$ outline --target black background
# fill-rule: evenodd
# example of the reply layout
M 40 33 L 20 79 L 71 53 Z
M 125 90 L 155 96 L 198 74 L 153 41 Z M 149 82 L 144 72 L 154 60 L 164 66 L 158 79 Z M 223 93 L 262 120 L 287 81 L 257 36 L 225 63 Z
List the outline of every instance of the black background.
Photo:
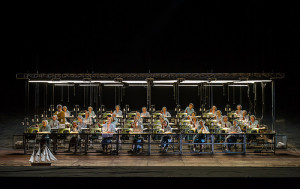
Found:
M 214 72 L 281 72 L 286 73 L 286 79 L 276 82 L 276 95 L 277 111 L 284 112 L 293 112 L 298 111 L 299 76 L 297 64 L 299 63 L 299 20 L 297 6 L 291 1 L 274 2 L 256 1 L 255 0 L 234 2 L 222 1 L 202 1 L 195 3 L 184 1 L 141 1 L 137 2 L 119 1 L 61 1 L 13 2 L 8 9 L 9 13 L 5 18 L 10 25 L 6 28 L 9 34 L 5 36 L 9 41 L 9 60 L 3 63 L 2 74 L 4 81 L 2 94 L 3 114 L 11 114 L 17 112 L 24 112 L 24 81 L 15 79 L 15 74 L 25 72 L 54 73 L 75 73 L 142 72 L 168 72 L 185 73 L 195 72 L 199 73 Z

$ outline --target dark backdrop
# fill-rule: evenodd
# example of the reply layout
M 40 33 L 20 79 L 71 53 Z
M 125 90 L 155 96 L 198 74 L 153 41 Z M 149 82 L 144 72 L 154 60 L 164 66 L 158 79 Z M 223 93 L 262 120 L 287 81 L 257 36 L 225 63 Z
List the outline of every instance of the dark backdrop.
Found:
M 131 2 L 125 1 L 78 1 L 47 1 L 29 2 L 25 1 L 14 3 L 9 10 L 9 27 L 7 27 L 9 43 L 8 48 L 10 52 L 8 61 L 2 69 L 3 84 L 2 99 L 3 107 L 1 111 L 5 114 L 24 113 L 24 81 L 15 79 L 15 74 L 21 72 L 37 72 L 41 73 L 64 72 L 97 72 L 101 73 L 116 72 L 200 72 L 286 72 L 286 79 L 276 82 L 276 93 L 277 113 L 280 117 L 283 112 L 298 112 L 299 75 L 297 65 L 299 61 L 299 22 L 297 15 L 296 4 L 289 2 L 274 2 L 270 3 L 253 0 L 236 2 L 220 1 L 205 1 L 195 4 L 183 1 L 161 1 L 157 3 L 150 1 Z M 153 103 L 160 99 L 165 99 L 170 104 L 168 89 L 163 89 L 161 93 L 155 89 Z M 136 102 L 141 106 L 145 104 L 141 98 L 131 98 L 127 95 L 124 99 L 130 103 Z M 132 94 L 146 94 L 141 88 Z M 183 104 L 193 100 L 191 96 L 187 96 Z M 194 94 L 193 89 L 187 89 L 186 94 Z M 113 103 L 109 96 L 103 98 Z

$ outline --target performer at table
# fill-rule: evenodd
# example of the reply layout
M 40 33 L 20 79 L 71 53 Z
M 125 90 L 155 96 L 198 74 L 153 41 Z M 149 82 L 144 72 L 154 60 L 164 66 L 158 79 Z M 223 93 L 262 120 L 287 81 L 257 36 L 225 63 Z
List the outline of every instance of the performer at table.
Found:
M 76 133 L 78 134 L 75 135 L 73 134 L 71 139 L 70 140 L 69 145 L 68 152 L 70 152 L 70 148 L 76 145 L 77 145 L 80 140 L 80 136 L 79 133 L 81 133 L 81 129 L 79 125 L 78 127 L 78 123 L 77 121 L 73 121 L 72 126 L 70 129 L 71 132 Z
M 65 114 L 65 117 L 70 117 L 71 115 L 67 108 L 67 106 L 63 106 L 63 110 Z
M 189 117 L 188 115 L 188 119 L 192 121 L 194 117 L 195 118 L 198 118 L 196 116 L 196 112 L 193 112 Z
M 214 114 L 213 115 L 212 117 L 216 117 L 217 113 L 217 107 L 216 106 L 212 106 L 211 110 L 210 108 L 210 113 Z
M 247 111 L 245 110 L 243 111 L 242 112 L 242 116 L 239 117 L 240 120 L 246 123 L 247 122 L 249 121 L 249 116 L 248 118 Z
M 93 107 L 91 106 L 88 107 L 89 117 L 92 117 L 94 119 L 96 116 L 95 112 L 93 111 Z
M 137 134 L 133 136 L 133 142 L 131 150 L 127 151 L 130 153 L 135 152 L 135 153 L 139 153 L 142 147 L 143 137 L 142 139 L 141 135 Z M 134 133 L 142 133 L 143 131 L 143 125 L 142 123 L 137 116 L 134 116 L 134 121 L 131 125 Z
M 249 124 L 249 128 L 259 128 L 259 126 L 258 121 L 257 121 L 255 116 L 253 115 L 251 115 L 250 118 Z
M 171 117 L 171 114 L 168 112 L 166 107 L 163 107 L 161 112 L 162 116 L 167 117 Z
M 233 134 L 238 134 L 242 133 L 241 129 L 238 125 L 238 121 L 236 119 L 235 121 L 234 119 L 233 124 L 229 129 L 228 133 Z M 236 135 L 228 135 L 225 140 L 225 143 L 235 143 L 237 140 L 238 136 Z M 230 144 L 226 145 L 226 151 L 229 152 L 230 152 L 231 148 L 231 146 L 234 144 Z
M 42 122 L 42 126 L 39 128 L 39 132 L 45 132 L 50 133 L 51 129 L 49 125 L 48 126 L 48 122 L 47 120 L 43 120 Z M 49 148 L 49 141 L 50 143 L 49 135 L 47 134 L 43 134 L 42 137 L 40 144 L 40 145 L 42 148 L 45 143 Z
M 108 149 L 108 146 L 112 141 L 113 134 L 116 132 L 116 127 L 112 122 L 112 118 L 110 117 L 108 117 L 106 123 L 103 125 L 102 130 L 102 144 L 103 152 L 106 153 L 107 153 Z
M 91 118 L 89 113 L 91 113 L 89 111 L 85 111 L 85 119 L 84 117 L 83 122 L 87 125 L 92 125 L 93 123 L 93 121 L 92 116 Z
M 143 107 L 142 110 L 141 117 L 150 117 L 150 113 L 148 112 L 146 107 Z
M 53 129 L 58 129 L 59 128 L 59 124 L 60 124 L 58 120 L 57 119 L 57 115 L 53 115 L 52 118 L 52 119 L 49 124 L 52 130 Z
M 172 140 L 171 136 L 167 135 L 163 135 L 161 141 L 161 152 L 167 152 L 169 145 L 169 143 L 173 142 L 172 141 Z M 172 132 L 172 128 L 170 126 L 168 121 L 164 120 L 162 124 L 162 132 L 165 133 L 170 133 Z
M 242 117 L 243 114 L 242 107 L 241 105 L 237 105 L 237 110 L 236 111 L 237 117 Z
M 121 117 L 122 115 L 122 111 L 119 109 L 121 109 L 119 105 L 117 105 L 116 104 L 115 109 L 113 113 L 117 114 L 116 115 Z
M 233 125 L 228 121 L 228 117 L 227 116 L 223 116 L 223 120 L 221 124 L 221 128 L 229 128 Z
M 205 143 L 206 139 L 206 135 L 203 134 L 209 134 L 209 130 L 207 126 L 205 126 L 205 122 L 202 120 L 200 120 L 199 123 L 198 127 L 197 125 L 197 129 L 196 131 L 198 134 L 194 136 L 193 143 Z M 200 144 L 200 151 L 198 152 L 202 152 L 203 146 L 203 144 Z M 193 151 L 195 151 L 197 146 L 197 144 L 194 144 Z
M 184 112 L 187 113 L 188 116 L 192 115 L 193 112 L 195 112 L 193 108 L 193 103 L 190 103 L 188 107 L 187 106 Z
M 78 120 L 77 124 L 80 129 L 85 128 L 87 128 L 87 126 L 85 122 L 82 120 L 84 120 L 82 116 L 78 116 L 77 120 L 78 118 Z
M 215 120 L 216 118 L 217 122 L 221 124 L 223 120 L 222 112 L 219 110 L 217 110 Z
M 60 104 L 57 105 L 57 111 L 53 114 L 58 116 L 57 117 L 57 118 L 60 123 L 61 124 L 65 124 L 65 113 L 66 112 L 62 111 L 62 105 Z

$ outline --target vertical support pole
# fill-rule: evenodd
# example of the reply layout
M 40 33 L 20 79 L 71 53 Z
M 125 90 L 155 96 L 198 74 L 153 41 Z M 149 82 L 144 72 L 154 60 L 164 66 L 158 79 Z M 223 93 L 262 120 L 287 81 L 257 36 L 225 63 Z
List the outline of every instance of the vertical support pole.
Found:
M 150 134 L 146 135 L 148 136 L 148 154 L 150 157 L 151 153 L 151 135 Z
M 239 97 L 240 99 L 239 102 L 240 100 L 239 104 L 242 105 L 242 87 L 240 85 L 240 97 Z
M 116 91 L 116 85 L 115 87 L 115 107 L 117 104 L 117 102 L 116 97 L 117 99 L 116 94 L 117 96 Z
M 243 134 L 243 154 L 246 154 L 246 134 Z
M 54 84 L 52 84 L 52 105 L 54 105 L 54 97 L 55 91 Z M 52 110 L 51 109 L 51 111 L 52 111 Z M 52 116 L 52 115 L 51 114 L 51 116 Z
M 213 106 L 214 105 L 213 100 L 213 86 L 211 86 L 211 106 Z
M 266 84 L 265 83 L 261 83 L 262 95 L 262 106 L 261 121 L 262 121 L 264 117 L 265 105 L 265 86 Z
M 121 130 L 118 130 L 117 137 L 116 151 L 116 155 L 120 154 L 119 153 L 119 136 L 120 138 L 119 131 Z
M 272 131 L 276 130 L 275 129 L 275 119 L 276 121 L 275 116 L 275 82 L 276 81 L 272 80 Z
M 214 134 L 211 134 L 211 144 L 212 142 L 211 146 L 212 144 L 211 149 L 211 154 L 214 154 Z
M 183 139 L 182 135 L 184 134 L 180 133 L 179 136 L 179 154 L 182 155 L 182 137 Z
M 24 152 L 25 156 L 27 154 L 26 145 L 26 138 L 24 133 L 23 135 L 23 142 Z
M 63 102 L 63 86 L 61 86 L 61 102 Z
M 27 79 L 25 82 L 25 116 L 27 117 L 29 114 L 29 82 Z
M 147 108 L 150 109 L 151 107 L 151 88 L 153 79 L 152 78 L 148 78 L 146 79 L 147 81 Z

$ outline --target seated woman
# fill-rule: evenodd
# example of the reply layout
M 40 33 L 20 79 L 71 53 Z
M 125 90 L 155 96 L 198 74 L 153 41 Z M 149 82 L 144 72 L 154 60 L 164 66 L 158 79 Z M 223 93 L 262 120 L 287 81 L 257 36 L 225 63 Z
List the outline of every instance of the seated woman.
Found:
M 139 121 L 142 123 L 143 123 L 143 118 L 141 116 L 140 112 L 136 112 L 136 116 L 135 116 L 138 120 Z
M 109 145 L 112 141 L 112 137 L 116 130 L 116 126 L 112 123 L 112 119 L 111 117 L 107 117 L 107 120 L 105 124 L 103 125 L 102 130 L 102 148 L 104 153 L 107 153 L 108 149 L 108 143 Z
M 188 115 L 188 119 L 192 121 L 194 117 L 195 118 L 198 118 L 196 116 L 196 112 L 193 112 L 189 117 Z
M 68 150 L 70 153 L 70 148 L 76 145 L 77 145 L 78 141 L 80 140 L 80 136 L 78 135 L 73 135 L 69 143 L 69 147 Z M 78 122 L 77 121 L 73 121 L 72 126 L 70 129 L 71 132 L 77 132 L 79 134 L 81 132 L 81 128 L 78 126 Z
M 88 107 L 89 117 L 90 117 L 94 119 L 96 116 L 95 112 L 94 112 L 92 107 L 90 106 Z
M 237 110 L 236 111 L 237 117 L 241 117 L 243 113 L 242 108 L 242 106 L 241 105 L 237 105 Z
M 169 145 L 169 143 L 173 142 L 172 141 L 172 140 L 171 136 L 167 135 L 164 135 L 161 140 L 161 152 L 167 152 Z M 162 124 L 162 132 L 164 133 L 168 133 L 172 132 L 172 128 L 170 126 L 168 121 L 164 120 Z
M 219 110 L 217 110 L 215 120 L 216 118 L 217 122 L 221 124 L 223 120 L 222 112 Z
M 191 123 L 191 129 L 197 129 L 200 124 L 199 123 L 197 120 L 197 117 L 193 117 Z
M 49 125 L 48 126 L 48 122 L 47 120 L 43 120 L 42 122 L 42 126 L 39 128 L 39 132 L 49 132 L 50 134 L 51 129 Z M 49 135 L 47 134 L 43 134 L 42 137 L 40 145 L 42 148 L 45 143 L 49 148 Z
M 227 116 L 223 116 L 223 120 L 221 124 L 221 128 L 229 128 L 233 125 L 228 121 L 228 117 Z
M 113 113 L 112 116 L 112 123 L 116 125 L 117 127 L 119 120 L 118 118 L 117 118 L 115 113 Z
M 69 111 L 68 111 L 66 106 L 63 106 L 63 110 L 65 114 L 65 117 L 70 117 L 71 115 Z
M 57 117 L 57 118 L 60 123 L 61 124 L 65 124 L 65 113 L 66 112 L 62 111 L 62 105 L 60 104 L 57 105 L 57 111 L 53 114 L 58 116 Z
M 52 118 L 52 119 L 49 124 L 52 130 L 53 129 L 58 129 L 59 128 L 59 124 L 60 124 L 58 120 L 57 119 L 57 115 L 53 115 Z
M 209 134 L 209 130 L 207 126 L 205 126 L 205 123 L 202 119 L 201 121 L 200 119 L 199 124 L 196 131 L 199 134 L 195 135 L 195 136 L 193 140 L 193 143 L 205 143 L 206 139 L 206 135 L 202 135 L 205 134 Z M 198 144 L 194 144 L 193 149 L 194 153 L 196 150 L 196 148 Z M 200 151 L 198 152 L 202 152 L 203 146 L 203 144 L 200 144 Z
M 150 113 L 146 111 L 148 110 L 146 109 L 148 108 L 144 107 L 142 109 L 141 117 L 150 117 Z
M 117 115 L 115 116 L 120 116 L 121 118 L 122 114 L 122 110 L 121 112 L 120 107 L 121 106 L 117 105 L 116 104 L 115 109 L 113 113 Z
M 166 107 L 163 107 L 161 112 L 162 116 L 167 117 L 171 117 L 171 114 L 168 112 Z
M 259 126 L 258 121 L 257 121 L 255 116 L 253 115 L 251 115 L 250 118 L 249 124 L 249 128 L 259 128 Z
M 141 136 L 139 135 L 134 135 L 132 147 L 132 149 L 127 152 L 131 153 L 132 152 L 139 153 L 142 147 L 142 144 L 143 140 Z M 143 131 L 143 127 L 142 123 L 137 116 L 134 117 L 134 121 L 131 125 L 133 130 L 133 132 L 142 133 Z
M 212 117 L 216 117 L 217 113 L 217 107 L 216 106 L 212 106 L 211 110 L 210 108 L 210 113 L 214 114 L 213 115 Z
M 231 126 L 228 132 L 228 133 L 233 134 L 238 134 L 242 133 L 241 129 L 238 125 L 238 121 L 236 120 L 233 121 L 233 126 Z M 237 140 L 238 136 L 236 135 L 228 135 L 225 140 L 225 143 L 235 143 Z M 231 146 L 234 144 L 227 144 L 226 147 L 226 152 L 230 152 L 231 148 Z
M 192 115 L 193 112 L 195 112 L 193 108 L 193 103 L 190 103 L 188 107 L 187 106 L 184 112 L 187 113 L 188 116 Z
M 89 113 L 91 113 L 89 111 L 85 111 L 85 119 L 84 117 L 83 122 L 87 125 L 92 125 L 93 123 L 93 121 L 92 116 L 91 118 Z
M 244 122 L 248 122 L 249 120 L 249 116 L 248 118 L 247 111 L 245 110 L 243 111 L 242 112 L 242 116 L 241 116 L 238 118 Z
M 82 116 L 78 116 L 77 120 L 78 118 L 78 120 L 77 124 L 80 129 L 85 128 L 87 128 L 87 126 L 83 120 L 84 120 Z

